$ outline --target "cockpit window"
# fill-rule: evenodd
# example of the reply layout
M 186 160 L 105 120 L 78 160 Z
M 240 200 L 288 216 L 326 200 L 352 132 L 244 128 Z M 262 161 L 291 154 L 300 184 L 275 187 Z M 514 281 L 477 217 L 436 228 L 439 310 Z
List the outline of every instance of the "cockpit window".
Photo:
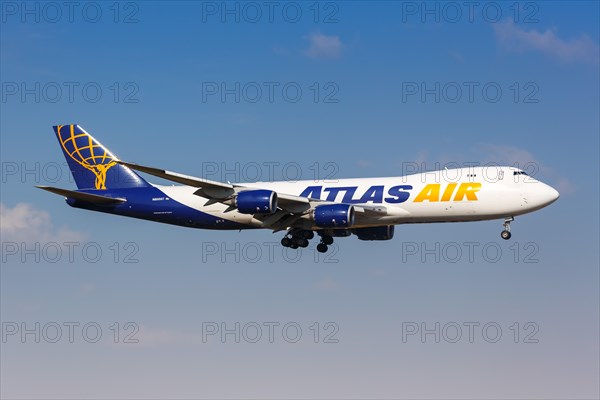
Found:
M 528 176 L 528 174 L 526 172 L 522 171 L 515 171 L 514 170 L 513 175 L 524 175 Z

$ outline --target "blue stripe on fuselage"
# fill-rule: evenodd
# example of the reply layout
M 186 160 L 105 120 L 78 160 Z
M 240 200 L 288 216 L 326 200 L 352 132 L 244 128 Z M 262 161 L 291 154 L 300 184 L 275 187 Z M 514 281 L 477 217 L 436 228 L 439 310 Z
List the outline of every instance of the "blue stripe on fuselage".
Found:
M 127 202 L 117 205 L 103 206 L 67 198 L 67 203 L 74 207 L 141 219 L 194 228 L 227 230 L 232 229 L 250 229 L 254 227 L 227 220 L 199 211 L 174 200 L 157 188 L 152 187 L 100 190 L 78 190 L 82 192 L 117 198 L 126 198 Z

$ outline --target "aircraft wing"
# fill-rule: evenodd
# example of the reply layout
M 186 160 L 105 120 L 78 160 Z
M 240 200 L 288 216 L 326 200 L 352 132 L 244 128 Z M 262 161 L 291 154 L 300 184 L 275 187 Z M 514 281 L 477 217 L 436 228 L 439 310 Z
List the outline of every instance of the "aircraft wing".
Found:
M 195 194 L 205 197 L 219 199 L 225 199 L 236 193 L 233 185 L 186 175 L 157 168 L 139 165 L 140 164 L 129 163 L 121 161 L 117 161 L 118 163 L 133 169 L 161 178 L 189 186 L 200 188 Z
M 244 187 L 246 186 L 219 182 L 177 173 L 157 168 L 139 165 L 137 164 L 118 161 L 121 164 L 133 169 L 168 180 L 186 185 L 199 188 L 194 194 L 216 200 L 212 202 L 219 202 L 219 200 L 227 200 L 236 193 L 243 190 L 252 190 L 257 188 Z M 310 199 L 303 197 L 281 193 L 277 193 L 278 199 L 278 204 L 285 210 L 292 212 L 298 212 L 310 208 L 311 202 L 322 202 L 318 199 Z
M 237 192 L 248 190 L 256 190 L 256 187 L 247 187 L 242 185 L 219 182 L 169 171 L 162 169 L 121 161 L 116 162 L 132 169 L 147 173 L 154 176 L 182 184 L 199 188 L 194 194 L 209 199 L 206 205 L 217 203 L 229 204 L 229 202 Z M 268 226 L 272 226 L 274 228 L 283 223 L 290 224 L 294 219 L 298 219 L 312 209 L 318 205 L 325 204 L 336 204 L 334 202 L 277 192 L 279 210 L 266 218 L 263 222 Z M 355 212 L 367 215 L 387 215 L 387 209 L 383 206 L 377 206 L 358 204 L 354 206 Z M 230 205 L 230 210 L 235 209 Z

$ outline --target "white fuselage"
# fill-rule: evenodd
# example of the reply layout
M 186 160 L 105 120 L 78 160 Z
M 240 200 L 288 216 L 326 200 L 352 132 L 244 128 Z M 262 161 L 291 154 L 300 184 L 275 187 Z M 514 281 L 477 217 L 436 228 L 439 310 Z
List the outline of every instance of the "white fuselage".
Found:
M 383 212 L 359 214 L 353 227 L 365 227 L 408 223 L 472 221 L 496 219 L 524 214 L 537 210 L 554 202 L 560 196 L 556 190 L 515 168 L 492 166 L 488 167 L 476 167 L 434 171 L 398 177 L 343 179 L 328 181 L 294 181 L 245 183 L 244 187 L 271 190 L 281 193 L 361 206 L 381 207 Z M 264 227 L 262 220 L 252 215 L 240 213 L 219 202 L 208 204 L 207 199 L 195 194 L 196 188 L 188 186 L 155 186 L 166 196 L 194 209 L 221 219 L 257 228 Z M 306 229 L 314 228 L 308 213 L 298 222 Z

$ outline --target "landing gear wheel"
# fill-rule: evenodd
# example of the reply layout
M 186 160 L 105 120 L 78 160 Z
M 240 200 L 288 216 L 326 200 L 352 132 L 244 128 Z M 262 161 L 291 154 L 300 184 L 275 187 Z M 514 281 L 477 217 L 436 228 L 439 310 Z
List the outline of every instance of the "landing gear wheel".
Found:
M 325 243 L 321 243 L 317 245 L 317 251 L 321 253 L 323 253 L 327 252 L 328 248 L 328 247 Z
M 298 245 L 293 243 L 289 246 L 289 247 L 293 249 L 297 249 L 298 247 Z
M 505 217 L 503 225 L 504 229 L 501 233 L 501 237 L 505 240 L 507 240 L 511 238 L 510 225 L 511 222 L 514 221 L 514 217 Z
M 285 247 L 290 247 L 292 243 L 291 239 L 287 237 L 285 237 L 281 239 L 281 245 Z
M 309 240 L 314 238 L 314 232 L 309 230 L 305 230 L 303 231 L 302 232 L 302 237 Z
M 294 236 L 291 240 L 293 244 L 294 244 L 299 247 L 307 247 L 309 242 L 308 241 L 308 240 L 302 237 Z
M 322 242 L 326 245 L 330 245 L 333 244 L 333 237 L 329 236 L 323 236 L 322 238 Z

